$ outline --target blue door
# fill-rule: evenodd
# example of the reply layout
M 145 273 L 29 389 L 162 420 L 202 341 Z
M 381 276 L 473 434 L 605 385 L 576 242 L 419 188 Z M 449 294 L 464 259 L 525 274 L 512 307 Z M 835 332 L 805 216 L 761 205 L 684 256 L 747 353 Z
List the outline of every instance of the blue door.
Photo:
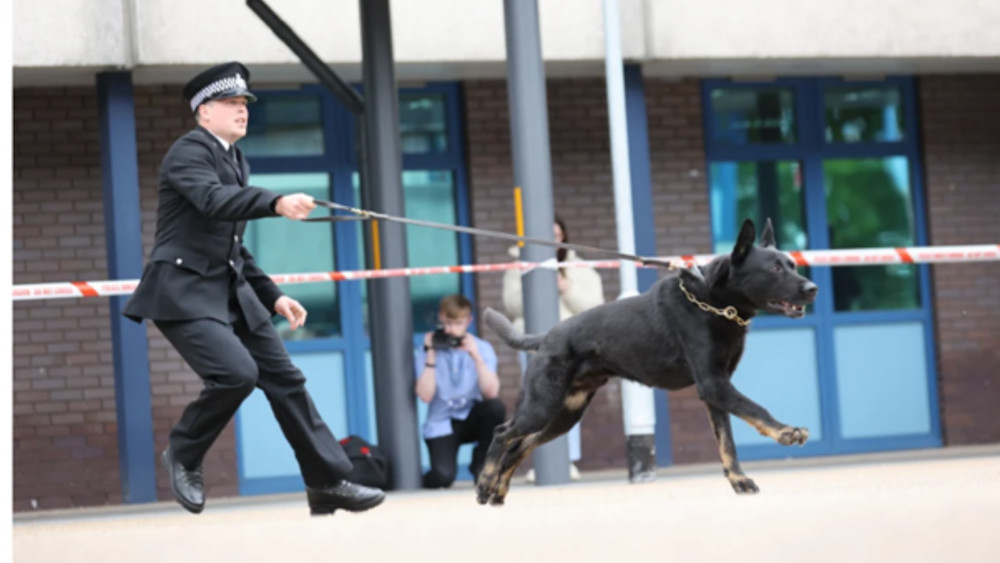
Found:
M 252 165 L 250 183 L 282 193 L 305 192 L 317 198 L 359 206 L 352 117 L 328 92 L 318 87 L 304 87 L 295 91 L 265 91 L 251 108 L 248 136 L 239 143 Z M 282 289 L 309 309 L 307 326 L 290 332 L 283 318 L 273 320 L 293 360 L 307 378 L 307 387 L 323 419 L 338 438 L 355 433 L 376 444 L 377 435 L 369 339 L 366 285 L 361 281 L 285 285 Z M 400 91 L 400 117 L 404 171 L 403 179 L 406 216 L 441 222 L 468 225 L 469 215 L 460 118 L 460 91 L 457 84 L 438 84 Z M 263 269 L 270 274 L 359 270 L 365 268 L 362 234 L 363 223 L 308 224 L 272 218 L 249 223 L 245 243 Z M 257 389 L 242 405 L 235 420 L 240 490 L 243 495 L 303 490 L 304 486 L 291 448 L 286 443 L 263 394 Z M 407 227 L 409 265 L 417 266 L 468 263 L 471 259 L 471 244 L 467 239 L 448 232 Z M 438 301 L 444 294 L 460 292 L 473 299 L 471 275 L 420 276 L 411 280 L 415 335 L 434 328 Z

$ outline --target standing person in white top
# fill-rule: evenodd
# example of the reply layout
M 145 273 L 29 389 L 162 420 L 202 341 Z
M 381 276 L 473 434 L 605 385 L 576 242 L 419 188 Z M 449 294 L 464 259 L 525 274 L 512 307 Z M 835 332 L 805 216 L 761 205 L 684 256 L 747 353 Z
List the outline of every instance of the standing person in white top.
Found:
M 603 286 L 601 278 L 594 268 L 587 267 L 559 268 L 557 280 L 560 297 L 559 304 L 560 321 L 604 303 Z M 505 311 L 519 331 L 524 329 L 524 318 L 522 297 L 521 270 L 506 270 L 503 280 L 503 296 Z M 580 435 L 580 426 L 578 422 L 569 433 L 570 477 L 574 480 L 579 479 L 579 471 L 576 465 L 581 456 Z M 569 242 L 567 230 L 563 221 L 556 217 L 554 227 L 554 237 L 557 242 Z M 580 261 L 580 257 L 571 249 L 559 248 L 557 252 L 557 260 L 561 262 Z M 521 257 L 518 246 L 513 246 L 507 251 L 515 258 Z M 534 482 L 534 469 L 527 473 L 527 481 Z M 525 361 L 522 353 L 522 371 Z

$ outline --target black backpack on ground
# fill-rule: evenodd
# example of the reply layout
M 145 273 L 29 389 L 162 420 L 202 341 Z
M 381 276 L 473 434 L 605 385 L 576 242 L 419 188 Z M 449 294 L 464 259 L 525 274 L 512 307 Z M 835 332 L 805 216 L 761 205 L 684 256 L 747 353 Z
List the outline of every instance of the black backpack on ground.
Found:
M 353 465 L 353 470 L 346 476 L 346 480 L 366 486 L 384 489 L 388 486 L 388 459 L 384 452 L 376 445 L 370 444 L 359 436 L 351 435 L 340 440 L 340 443 Z

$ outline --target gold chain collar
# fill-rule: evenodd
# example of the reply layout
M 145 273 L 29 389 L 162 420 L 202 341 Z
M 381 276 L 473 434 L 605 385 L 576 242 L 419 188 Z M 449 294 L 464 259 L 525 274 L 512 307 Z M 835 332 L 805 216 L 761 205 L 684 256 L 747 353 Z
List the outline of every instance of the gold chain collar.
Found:
M 718 316 L 723 317 L 736 323 L 742 327 L 747 327 L 751 322 L 751 320 L 746 320 L 740 317 L 736 308 L 730 305 L 724 309 L 719 309 L 708 304 L 700 301 L 691 294 L 685 287 L 682 280 L 678 279 L 680 290 L 684 293 L 688 300 L 704 311 L 713 313 Z

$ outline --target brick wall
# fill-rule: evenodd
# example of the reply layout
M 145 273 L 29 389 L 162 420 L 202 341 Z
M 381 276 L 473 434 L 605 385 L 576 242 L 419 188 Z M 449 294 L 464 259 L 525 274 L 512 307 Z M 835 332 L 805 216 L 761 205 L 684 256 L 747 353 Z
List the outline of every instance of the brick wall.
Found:
M 13 312 L 13 509 L 20 510 L 121 503 L 109 310 L 105 299 L 62 299 L 14 303 Z M 107 278 L 96 94 L 91 88 L 34 88 L 13 90 L 13 283 L 103 279 Z M 176 94 L 176 88 L 136 88 L 136 115 L 145 249 L 151 247 L 154 225 L 158 162 L 174 138 L 191 127 L 190 118 Z M 154 428 L 157 452 L 166 446 L 167 434 L 183 407 L 202 386 L 152 325 L 149 329 Z M 237 494 L 234 435 L 230 425 L 206 460 L 206 480 L 212 496 Z M 170 498 L 166 476 L 157 463 L 159 498 Z
M 1000 87 L 1000 75 L 975 76 L 925 76 L 919 80 L 926 192 L 928 204 L 930 243 L 938 245 L 1000 243 L 1000 134 L 1000 109 L 996 94 Z M 1000 313 L 1000 263 L 971 263 L 958 265 L 934 266 L 933 271 L 940 405 L 945 443 L 949 445 L 1000 442 L 1000 418 L 996 414 L 1000 399 Z
M 120 495 L 108 308 L 104 300 L 50 300 L 15 303 L 13 307 L 13 500 L 15 509 L 54 507 L 121 502 Z M 13 103 L 13 283 L 21 283 L 103 278 L 106 271 L 96 98 L 92 90 L 53 88 L 15 92 Z

